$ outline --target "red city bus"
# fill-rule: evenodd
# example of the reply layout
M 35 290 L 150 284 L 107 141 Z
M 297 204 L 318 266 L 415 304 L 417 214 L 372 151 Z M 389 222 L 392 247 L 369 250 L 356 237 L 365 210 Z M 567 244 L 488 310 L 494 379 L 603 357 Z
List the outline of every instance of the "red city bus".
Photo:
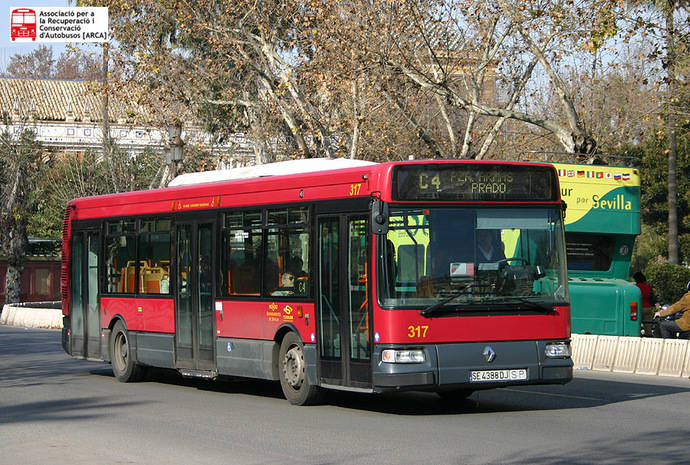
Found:
M 136 381 L 149 365 L 179 370 L 183 375 L 210 378 L 226 375 L 279 380 L 286 398 L 293 404 L 314 403 L 325 388 L 374 393 L 398 390 L 428 390 L 456 400 L 476 390 L 520 384 L 566 383 L 571 380 L 570 325 L 562 210 L 557 174 L 553 166 L 528 163 L 464 161 L 421 161 L 381 163 L 320 159 L 290 161 L 243 169 L 181 175 L 168 188 L 71 200 L 66 210 L 63 244 L 63 348 L 71 356 L 109 361 L 119 381 Z
M 11 13 L 11 38 L 13 41 L 17 38 L 30 38 L 35 42 L 36 36 L 36 15 L 35 10 L 24 8 L 13 9 Z

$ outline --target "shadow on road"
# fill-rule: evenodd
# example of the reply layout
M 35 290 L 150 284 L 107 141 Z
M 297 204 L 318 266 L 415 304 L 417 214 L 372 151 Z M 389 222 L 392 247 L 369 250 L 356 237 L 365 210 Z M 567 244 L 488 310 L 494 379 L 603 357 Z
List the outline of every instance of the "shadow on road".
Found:
M 123 407 L 129 407 L 144 404 L 140 402 L 114 402 L 105 398 L 93 397 L 82 397 L 47 401 L 34 402 L 5 406 L 0 409 L 0 424 L 23 423 L 29 423 L 41 421 L 65 421 L 82 420 L 103 417 L 104 412 Z
M 51 330 L 25 329 L 5 326 L 1 326 L 3 335 L 0 339 L 0 356 L 6 356 L 19 355 L 23 356 L 53 353 L 57 351 L 62 351 L 60 343 L 61 334 L 59 331 Z M 16 343 L 21 339 L 21 344 Z
M 687 450 L 686 443 L 690 432 L 688 428 L 680 429 L 676 428 L 636 437 L 611 435 L 604 439 L 585 442 L 579 439 L 571 449 L 560 446 L 556 452 L 533 455 L 528 452 L 516 453 L 515 456 L 501 461 L 503 465 L 529 464 L 534 465 L 587 465 L 591 464 L 624 465 L 641 463 L 650 464 L 685 464 L 690 463 L 690 454 Z
M 519 386 L 475 392 L 469 398 L 450 401 L 430 392 L 405 392 L 378 394 L 363 394 L 340 391 L 327 391 L 321 406 L 333 406 L 341 408 L 399 415 L 444 415 L 553 410 L 581 409 L 690 391 L 690 382 L 688 388 L 596 379 L 575 378 L 569 385 L 541 386 Z M 283 398 L 279 383 L 271 381 L 223 377 L 215 381 L 186 379 L 173 370 L 150 369 L 146 381 L 186 386 L 202 390 L 222 393 L 274 398 Z M 101 372 L 100 374 L 112 376 L 111 372 Z
M 172 369 L 154 368 L 148 366 L 144 378 L 141 382 L 158 383 L 195 388 L 200 390 L 207 391 L 231 394 L 241 394 L 254 395 L 263 397 L 282 398 L 283 394 L 278 383 L 269 381 L 243 378 L 225 377 L 220 377 L 215 380 L 206 380 L 198 378 L 185 378 L 178 372 Z M 91 373 L 108 377 L 115 378 L 110 368 L 105 370 L 91 370 Z

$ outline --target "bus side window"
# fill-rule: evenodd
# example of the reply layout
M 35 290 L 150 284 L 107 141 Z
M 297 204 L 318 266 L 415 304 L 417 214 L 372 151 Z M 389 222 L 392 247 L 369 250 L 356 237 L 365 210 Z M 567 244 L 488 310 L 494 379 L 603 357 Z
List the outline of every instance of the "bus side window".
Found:
M 105 251 L 106 293 L 134 293 L 136 289 L 135 285 L 136 261 L 136 236 L 122 234 L 122 221 L 108 223 L 105 242 Z
M 226 236 L 226 252 L 229 256 L 227 273 L 228 279 L 228 293 L 231 295 L 250 295 L 254 296 L 260 294 L 260 281 L 259 277 L 261 248 L 261 230 L 252 230 L 246 239 L 236 240 L 240 236 L 234 231 L 229 231 Z
M 289 239 L 288 254 L 286 258 L 286 269 L 295 273 L 296 281 L 296 295 L 305 296 L 310 296 L 309 277 L 309 232 L 305 229 L 297 229 L 289 231 Z
M 259 273 L 261 262 L 262 232 L 262 212 L 257 210 L 227 212 L 224 217 L 223 240 L 222 269 L 220 278 L 223 294 L 230 296 L 260 296 L 260 277 Z
M 308 267 L 308 234 L 305 228 L 273 228 L 268 230 L 267 251 L 264 266 L 264 295 L 286 295 L 309 296 Z M 294 282 L 283 279 L 284 275 L 294 277 Z
M 169 293 L 169 271 L 171 240 L 170 227 L 170 220 L 142 220 L 139 236 L 140 284 L 140 292 L 148 294 L 165 294 Z

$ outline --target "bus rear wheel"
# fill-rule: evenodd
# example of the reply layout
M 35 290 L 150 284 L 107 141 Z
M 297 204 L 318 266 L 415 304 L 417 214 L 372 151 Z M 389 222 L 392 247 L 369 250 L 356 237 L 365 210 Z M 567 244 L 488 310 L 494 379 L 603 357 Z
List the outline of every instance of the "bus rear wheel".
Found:
M 123 323 L 119 320 L 114 326 L 110 338 L 110 348 L 111 362 L 113 373 L 118 380 L 122 382 L 133 382 L 141 379 L 144 371 L 143 367 L 134 361 L 128 332 Z
M 279 358 L 279 374 L 281 387 L 286 398 L 292 405 L 306 405 L 313 404 L 319 401 L 321 392 L 317 386 L 311 385 L 306 374 L 306 363 L 304 355 L 304 347 L 298 336 L 293 332 L 289 332 L 283 339 L 280 347 Z

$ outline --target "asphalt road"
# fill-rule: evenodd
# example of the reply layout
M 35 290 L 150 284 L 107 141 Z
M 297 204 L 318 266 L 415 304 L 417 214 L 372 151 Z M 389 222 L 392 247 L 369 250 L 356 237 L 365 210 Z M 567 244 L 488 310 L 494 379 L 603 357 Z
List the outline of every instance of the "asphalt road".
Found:
M 576 371 L 576 379 L 566 386 L 524 387 L 479 392 L 453 408 L 428 392 L 374 396 L 333 392 L 322 406 L 294 407 L 282 398 L 278 384 L 254 380 L 186 381 L 173 372 L 158 370 L 144 382 L 125 384 L 115 381 L 107 364 L 71 359 L 60 350 L 59 332 L 0 327 L 0 464 L 378 464 L 573 464 L 690 463 L 690 454 L 686 446 L 690 431 L 690 380 Z

